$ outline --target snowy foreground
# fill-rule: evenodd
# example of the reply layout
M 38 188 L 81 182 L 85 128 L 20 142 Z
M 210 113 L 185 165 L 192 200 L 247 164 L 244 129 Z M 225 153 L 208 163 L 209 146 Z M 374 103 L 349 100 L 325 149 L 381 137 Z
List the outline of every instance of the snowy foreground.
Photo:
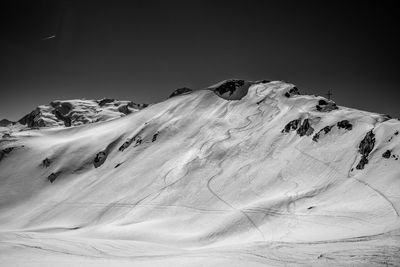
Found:
M 377 114 L 336 106 L 321 97 L 297 95 L 291 84 L 280 82 L 251 83 L 246 95 L 240 100 L 226 99 L 240 91 L 220 91 L 222 98 L 211 90 L 187 92 L 118 119 L 72 127 L 54 127 L 12 133 L 3 137 L 0 142 L 0 266 L 290 266 L 307 265 L 330 266 L 400 265 L 400 121 Z

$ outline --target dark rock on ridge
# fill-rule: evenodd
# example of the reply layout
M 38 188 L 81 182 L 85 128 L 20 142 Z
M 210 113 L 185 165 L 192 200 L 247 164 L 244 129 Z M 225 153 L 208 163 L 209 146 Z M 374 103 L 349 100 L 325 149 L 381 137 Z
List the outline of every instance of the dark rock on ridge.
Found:
M 56 110 L 63 115 L 67 115 L 72 109 L 73 108 L 72 104 L 67 102 L 54 101 L 50 103 L 50 107 L 51 106 Z
M 300 95 L 300 93 L 297 87 L 294 87 L 292 88 L 287 92 L 284 94 L 287 98 L 289 98 L 294 95 Z
M 191 93 L 193 90 L 189 88 L 185 87 L 181 88 L 179 88 L 172 92 L 170 96 L 168 97 L 171 98 L 179 95 Z
M 118 109 L 118 111 L 126 115 L 130 114 L 131 112 L 128 107 L 128 105 L 121 105 Z
M 115 99 L 104 98 L 104 99 L 99 100 L 98 102 L 100 107 L 101 107 L 107 104 L 107 103 L 111 103 L 115 101 Z
M 235 80 L 229 80 L 221 84 L 221 85 L 214 89 L 214 91 L 221 95 L 222 95 L 228 92 L 230 96 L 234 93 L 237 88 L 242 86 L 246 83 L 245 82 L 244 80 L 237 80 L 233 79 Z
M 321 99 L 318 101 L 318 105 L 316 105 L 316 110 L 322 112 L 330 112 L 330 111 L 338 109 L 337 104 L 332 101 L 331 100 L 327 101 L 323 99 Z
M 0 127 L 5 127 L 15 124 L 15 122 L 11 121 L 10 121 L 7 119 L 3 119 L 1 120 L 0 121 Z
M 45 127 L 45 122 L 40 118 L 41 114 L 40 110 L 37 108 L 30 113 L 26 115 L 18 121 L 21 125 L 22 124 L 26 125 L 31 128 L 36 127 Z

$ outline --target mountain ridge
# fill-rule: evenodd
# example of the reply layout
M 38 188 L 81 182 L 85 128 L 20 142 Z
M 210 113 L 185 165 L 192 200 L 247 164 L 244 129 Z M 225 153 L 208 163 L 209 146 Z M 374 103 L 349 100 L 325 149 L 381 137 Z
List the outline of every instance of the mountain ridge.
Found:
M 223 83 L 206 90 L 198 90 L 175 96 L 140 111 L 114 120 L 68 128 L 60 127 L 13 133 L 1 141 L 0 184 L 0 235 L 9 242 L 58 250 L 76 257 L 80 254 L 110 260 L 125 261 L 123 247 L 145 242 L 151 247 L 137 254 L 141 256 L 167 254 L 161 257 L 174 265 L 188 265 L 191 253 L 197 253 L 201 264 L 215 266 L 219 264 L 286 265 L 289 257 L 291 263 L 319 265 L 332 264 L 395 264 L 399 262 L 400 198 L 400 164 L 398 158 L 400 152 L 399 121 L 379 114 L 337 106 L 326 98 L 301 95 L 293 84 L 278 81 L 250 84 L 243 98 L 236 100 L 225 99 L 235 94 L 236 86 L 240 87 L 246 84 L 235 80 L 230 86 Z M 5 249 L 13 255 L 38 255 L 34 249 L 27 247 L 18 251 L 6 245 Z M 151 257 L 145 259 L 143 265 L 161 264 Z M 218 263 L 208 258 L 211 247 Z M 100 257 L 90 246 L 105 252 Z M 47 251 L 47 256 L 56 259 L 60 257 Z M 176 258 L 177 248 L 184 258 Z M 48 241 L 44 238 L 56 238 L 61 241 Z M 84 251 L 77 253 L 78 242 Z M 246 260 L 241 262 L 239 254 Z

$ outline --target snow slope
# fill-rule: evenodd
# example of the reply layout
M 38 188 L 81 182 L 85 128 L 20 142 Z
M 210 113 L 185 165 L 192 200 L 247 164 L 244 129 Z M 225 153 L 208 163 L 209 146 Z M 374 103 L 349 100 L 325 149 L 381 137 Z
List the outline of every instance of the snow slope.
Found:
M 337 107 L 322 97 L 299 95 L 291 83 L 262 81 L 250 83 L 235 83 L 234 87 L 245 86 L 247 94 L 239 100 L 229 100 L 230 90 L 217 90 L 221 84 L 202 90 L 179 95 L 119 119 L 67 128 L 55 128 L 18 132 L 1 140 L 0 181 L 0 266 L 133 266 L 231 266 L 344 265 L 355 266 L 400 264 L 400 136 L 400 122 L 381 115 L 343 107 Z

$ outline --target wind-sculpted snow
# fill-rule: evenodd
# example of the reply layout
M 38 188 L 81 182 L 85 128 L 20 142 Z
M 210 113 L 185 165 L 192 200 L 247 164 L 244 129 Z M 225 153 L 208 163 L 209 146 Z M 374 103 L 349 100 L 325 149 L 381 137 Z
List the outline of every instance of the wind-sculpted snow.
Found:
M 0 141 L 1 150 L 14 148 L 0 160 L 0 261 L 6 266 L 74 265 L 109 266 L 212 266 L 379 265 L 400 265 L 400 162 L 398 158 L 400 151 L 400 122 L 393 119 L 388 120 L 381 115 L 338 106 L 328 112 L 315 109 L 322 98 L 295 94 L 294 85 L 281 82 L 253 82 L 240 100 L 221 98 L 219 92 L 200 90 L 174 97 L 121 118 L 101 123 L 69 128 L 55 128 L 18 132 Z M 364 157 L 368 160 L 363 169 L 355 168 Z M 364 139 L 373 132 L 373 147 Z M 390 157 L 381 156 L 389 149 Z

